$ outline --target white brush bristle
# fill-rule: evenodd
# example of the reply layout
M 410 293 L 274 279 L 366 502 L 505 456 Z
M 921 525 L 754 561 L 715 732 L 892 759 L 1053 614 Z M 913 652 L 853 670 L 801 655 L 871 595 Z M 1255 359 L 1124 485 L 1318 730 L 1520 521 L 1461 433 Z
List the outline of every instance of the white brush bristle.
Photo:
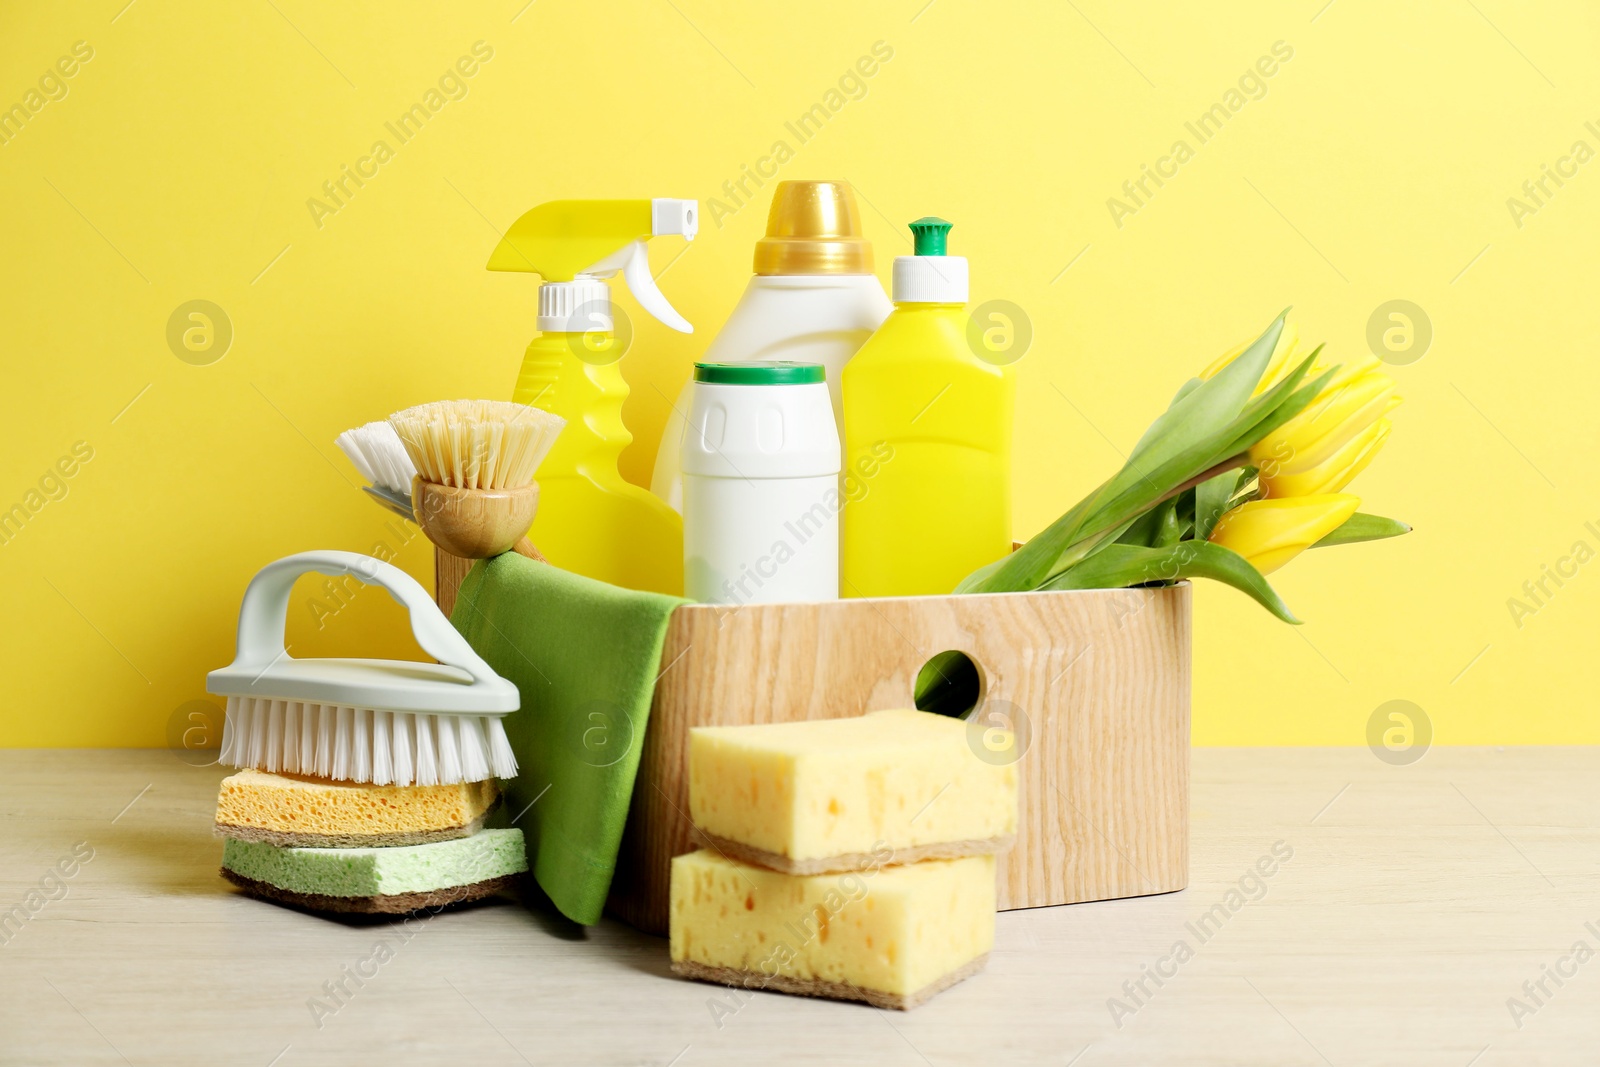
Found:
M 463 400 L 423 404 L 395 413 L 389 419 L 413 465 L 426 481 L 458 488 L 477 489 L 515 489 L 532 483 L 538 467 L 565 426 L 564 418 L 532 406 L 503 401 Z
M 404 713 L 316 703 L 232 696 L 228 697 L 220 762 L 230 766 L 380 785 L 436 785 L 514 777 L 517 765 L 500 716 Z
M 397 492 L 409 494 L 417 471 L 393 426 L 387 420 L 379 420 L 341 433 L 336 439 L 336 443 L 366 480 L 375 486 Z

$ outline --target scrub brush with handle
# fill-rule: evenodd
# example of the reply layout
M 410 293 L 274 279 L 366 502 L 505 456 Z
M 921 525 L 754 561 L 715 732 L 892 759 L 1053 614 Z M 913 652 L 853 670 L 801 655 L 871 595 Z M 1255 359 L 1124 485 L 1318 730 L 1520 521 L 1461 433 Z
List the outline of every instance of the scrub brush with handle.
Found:
M 336 439 L 335 443 L 370 484 L 362 488 L 382 506 L 406 519 L 416 521 L 411 502 L 411 487 L 417 471 L 393 427 L 384 419 L 342 432 Z
M 430 539 L 445 552 L 467 559 L 485 559 L 512 550 L 530 558 L 544 560 L 526 537 L 537 510 L 539 490 L 533 476 L 566 424 L 564 418 L 534 407 L 513 402 L 460 400 L 424 404 L 395 413 L 389 420 L 417 472 L 411 487 L 411 504 L 419 524 Z
M 517 765 L 501 720 L 520 706 L 519 691 L 478 656 L 415 580 L 391 564 L 356 553 L 329 550 L 298 553 L 265 566 L 249 583 L 241 605 L 235 662 L 208 675 L 207 691 L 228 698 L 220 762 L 228 766 L 384 785 L 452 784 L 515 776 Z M 310 572 L 353 578 L 382 587 L 408 612 L 418 646 L 440 662 L 328 658 L 298 659 L 289 656 L 284 642 L 289 596 L 296 579 Z

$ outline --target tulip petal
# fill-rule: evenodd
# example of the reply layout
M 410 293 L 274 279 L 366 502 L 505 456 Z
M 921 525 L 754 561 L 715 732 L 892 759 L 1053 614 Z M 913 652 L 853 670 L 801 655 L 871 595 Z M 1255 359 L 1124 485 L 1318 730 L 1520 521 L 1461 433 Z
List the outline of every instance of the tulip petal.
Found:
M 1341 387 L 1327 386 L 1306 409 L 1251 448 L 1251 457 L 1263 466 L 1270 462 L 1283 466 L 1291 463 L 1301 467 L 1315 466 L 1325 461 L 1389 410 L 1395 387 L 1393 380 L 1383 373 L 1369 373 L 1348 381 Z
M 1309 452 L 1293 456 L 1269 467 L 1262 468 L 1267 477 L 1274 478 L 1305 474 L 1316 469 L 1331 469 L 1355 460 L 1364 448 L 1377 439 L 1385 436 L 1392 424 L 1386 417 L 1381 416 L 1357 433 L 1352 435 L 1347 441 L 1330 454 L 1319 458 L 1315 453 Z M 1305 493 L 1285 494 L 1286 495 L 1310 495 Z
M 1341 388 L 1346 384 L 1358 377 L 1381 371 L 1382 363 L 1369 353 L 1360 353 L 1353 357 L 1342 358 L 1335 368 L 1337 372 L 1330 383 L 1330 388 Z M 1317 373 L 1327 369 L 1327 366 L 1319 365 Z
M 1310 496 L 1255 500 L 1232 509 L 1220 519 L 1211 536 L 1211 542 L 1227 547 L 1245 558 L 1263 574 L 1271 573 L 1344 523 L 1359 507 L 1359 497 L 1347 494 L 1325 494 Z
M 1261 468 L 1260 483 L 1264 497 L 1271 498 L 1314 495 L 1340 492 L 1363 470 L 1371 463 L 1386 440 L 1392 424 L 1387 418 L 1381 418 L 1327 459 L 1316 465 L 1297 470 L 1292 463 L 1271 471 L 1266 467 Z

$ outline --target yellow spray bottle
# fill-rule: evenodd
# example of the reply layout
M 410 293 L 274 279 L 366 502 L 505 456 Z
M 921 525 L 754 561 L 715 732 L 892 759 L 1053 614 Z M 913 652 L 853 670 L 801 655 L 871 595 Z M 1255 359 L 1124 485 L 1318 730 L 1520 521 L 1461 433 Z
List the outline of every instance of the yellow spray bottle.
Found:
M 613 312 L 606 278 L 619 274 L 643 309 L 671 328 L 689 334 L 694 329 L 662 296 L 650 273 L 645 242 L 653 236 L 678 235 L 694 239 L 699 213 L 693 199 L 556 200 L 531 209 L 514 223 L 489 258 L 488 270 L 534 273 L 542 277 L 538 301 L 538 334 L 527 349 L 512 399 L 561 415 L 568 424 L 537 473 L 542 498 L 529 537 L 554 565 L 615 585 L 676 595 L 683 589 L 682 523 L 679 514 L 647 490 L 621 478 L 617 457 L 632 440 L 620 414 L 629 390 L 618 364 L 632 338 L 625 319 Z

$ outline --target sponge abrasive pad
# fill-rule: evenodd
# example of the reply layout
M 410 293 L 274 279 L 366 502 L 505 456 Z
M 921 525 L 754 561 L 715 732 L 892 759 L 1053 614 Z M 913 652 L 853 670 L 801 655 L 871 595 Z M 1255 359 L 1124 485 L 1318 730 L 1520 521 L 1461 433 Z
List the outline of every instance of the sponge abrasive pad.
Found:
M 518 829 L 489 829 L 468 838 L 397 847 L 341 849 L 288 847 L 230 839 L 225 842 L 222 874 L 252 894 L 323 910 L 390 912 L 406 911 L 490 895 L 527 868 L 523 835 Z
M 913 710 L 884 710 L 853 718 L 692 729 L 689 747 L 689 815 L 703 839 L 741 859 L 798 875 L 842 871 L 869 865 L 882 845 L 894 850 L 896 863 L 997 852 L 1011 842 L 1017 826 L 1017 769 L 1014 759 L 990 758 L 965 721 Z M 986 743 L 997 738 L 1004 750 L 1015 741 L 1009 731 L 991 730 L 981 736 Z
M 995 919 L 995 860 L 990 854 L 829 875 L 795 876 L 737 862 L 707 849 L 673 858 L 671 870 L 670 943 L 672 970 L 682 976 L 750 988 L 864 1001 L 879 1007 L 907 1009 L 980 969 L 993 944 Z
M 499 797 L 494 780 L 439 786 L 378 786 L 245 770 L 225 778 L 219 789 L 215 831 L 224 836 L 241 840 L 310 847 L 345 847 L 371 845 L 405 845 L 472 835 L 482 826 L 483 818 Z

